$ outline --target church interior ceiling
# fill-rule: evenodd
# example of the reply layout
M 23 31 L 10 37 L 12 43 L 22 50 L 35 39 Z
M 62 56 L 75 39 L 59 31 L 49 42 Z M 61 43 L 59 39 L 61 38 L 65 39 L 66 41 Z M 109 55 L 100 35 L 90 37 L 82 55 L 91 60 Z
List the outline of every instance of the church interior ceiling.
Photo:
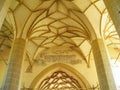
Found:
M 115 29 L 115 28 L 102 0 L 28 0 L 13 0 L 12 4 L 7 15 L 3 25 L 0 31 L 0 60 L 3 60 L 7 65 L 7 61 L 10 49 L 11 49 L 12 43 L 15 38 L 19 38 L 21 37 L 28 40 L 28 42 L 26 50 L 26 58 L 31 66 L 35 61 L 35 59 L 39 53 L 43 51 L 52 47 L 56 47 L 65 46 L 77 51 L 82 58 L 82 60 L 88 65 L 86 66 L 90 66 L 90 59 L 93 57 L 92 52 L 91 44 L 93 35 L 92 35 L 93 30 L 95 30 L 94 33 L 95 33 L 97 38 L 103 38 L 105 42 L 109 49 L 110 48 L 115 49 L 117 52 L 116 59 L 118 59 L 120 55 L 119 53 L 120 47 L 120 40 Z

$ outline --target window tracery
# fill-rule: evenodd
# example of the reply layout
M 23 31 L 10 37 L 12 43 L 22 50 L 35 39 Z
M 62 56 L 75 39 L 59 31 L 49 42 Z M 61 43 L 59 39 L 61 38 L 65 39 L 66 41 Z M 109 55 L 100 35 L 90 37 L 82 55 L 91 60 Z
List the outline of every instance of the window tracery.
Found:
M 69 75 L 65 72 L 61 71 L 57 71 L 55 72 L 51 75 L 51 76 L 44 79 L 41 83 L 39 87 L 39 90 L 80 90 L 80 88 L 82 88 L 79 83 L 75 78 L 74 80 L 74 77 Z

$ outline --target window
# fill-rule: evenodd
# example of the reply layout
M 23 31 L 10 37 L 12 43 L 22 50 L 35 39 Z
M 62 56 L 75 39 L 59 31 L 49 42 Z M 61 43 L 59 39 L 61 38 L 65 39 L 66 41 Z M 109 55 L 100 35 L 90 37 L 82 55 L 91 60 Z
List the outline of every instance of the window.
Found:
M 69 75 L 65 72 L 61 71 L 57 71 L 55 72 L 50 76 L 44 79 L 41 83 L 39 87 L 39 90 L 80 90 L 81 87 L 79 83 L 75 78 L 74 80 L 74 77 Z

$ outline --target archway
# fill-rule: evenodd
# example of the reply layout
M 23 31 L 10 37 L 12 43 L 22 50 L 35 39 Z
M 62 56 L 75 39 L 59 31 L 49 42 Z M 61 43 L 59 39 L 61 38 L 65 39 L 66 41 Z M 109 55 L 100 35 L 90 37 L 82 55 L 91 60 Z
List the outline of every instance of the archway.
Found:
M 78 90 L 87 89 L 91 88 L 91 87 L 87 80 L 76 70 L 70 66 L 65 64 L 59 63 L 55 64 L 54 64 L 48 67 L 41 72 L 40 73 L 40 74 L 36 76 L 36 77 L 32 82 L 30 86 L 31 89 L 36 90 L 57 90 L 55 89 L 59 90 L 63 89 L 64 90 Z

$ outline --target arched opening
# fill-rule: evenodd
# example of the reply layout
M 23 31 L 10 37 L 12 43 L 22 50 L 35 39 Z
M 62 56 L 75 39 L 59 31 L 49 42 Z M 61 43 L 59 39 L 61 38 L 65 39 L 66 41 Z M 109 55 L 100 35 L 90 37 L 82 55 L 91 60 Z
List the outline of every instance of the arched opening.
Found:
M 78 72 L 78 71 L 68 65 L 60 63 L 56 63 L 58 64 L 54 64 L 48 67 L 41 72 L 40 73 L 32 82 L 30 86 L 31 89 L 36 90 L 79 90 L 90 89 L 91 87 L 87 80 L 79 73 Z
M 76 89 L 74 90 L 78 90 L 82 88 L 79 83 L 76 79 L 73 79 L 75 78 L 71 76 L 66 73 L 67 72 L 61 71 L 58 71 L 54 72 L 51 76 L 46 78 L 40 83 L 39 90 L 46 90 L 50 89 L 48 90 L 57 89 L 55 90 L 60 89 L 64 89 L 67 90 L 65 89 L 71 90 Z

